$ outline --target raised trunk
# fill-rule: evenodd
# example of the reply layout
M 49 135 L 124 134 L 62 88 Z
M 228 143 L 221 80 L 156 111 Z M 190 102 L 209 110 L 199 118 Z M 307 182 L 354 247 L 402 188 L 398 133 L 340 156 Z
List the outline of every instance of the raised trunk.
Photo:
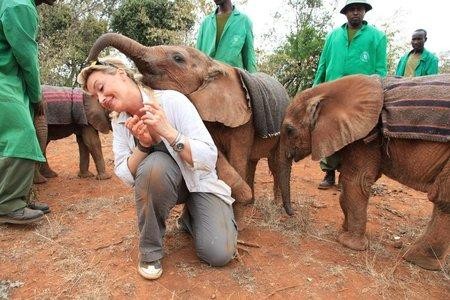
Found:
M 133 60 L 136 66 L 140 72 L 144 69 L 146 65 L 145 58 L 147 48 L 141 44 L 123 35 L 115 33 L 105 33 L 98 38 L 92 46 L 87 59 L 88 63 L 96 60 L 98 57 L 101 51 L 110 46 L 115 48 L 124 54 L 132 60 Z

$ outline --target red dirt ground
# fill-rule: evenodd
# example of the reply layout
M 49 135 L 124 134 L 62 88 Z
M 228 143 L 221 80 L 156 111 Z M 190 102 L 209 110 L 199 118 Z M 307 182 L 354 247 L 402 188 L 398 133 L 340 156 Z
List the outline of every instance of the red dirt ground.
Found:
M 158 281 L 147 281 L 137 274 L 137 232 L 132 191 L 116 178 L 100 181 L 93 178 L 81 179 L 76 176 L 78 169 L 78 153 L 75 137 L 50 143 L 48 150 L 49 163 L 59 176 L 37 187 L 37 196 L 40 201 L 50 204 L 52 211 L 45 220 L 34 226 L 0 225 L 0 300 L 8 296 L 12 299 L 53 298 L 211 298 L 272 298 L 276 299 L 291 298 L 325 299 L 332 298 L 369 298 L 447 299 L 450 293 L 449 258 L 441 271 L 433 272 L 424 270 L 401 259 L 402 252 L 417 238 L 426 226 L 432 207 L 425 194 L 410 189 L 384 177 L 377 182 L 369 205 L 368 234 L 371 249 L 361 252 L 347 249 L 336 242 L 343 217 L 339 206 L 337 189 L 322 191 L 315 188 L 323 176 L 317 163 L 308 159 L 294 165 L 292 175 L 292 197 L 296 215 L 291 218 L 286 215 L 279 204 L 273 203 L 272 180 L 264 159 L 258 166 L 256 178 L 256 203 L 247 208 L 245 222 L 248 226 L 239 234 L 239 239 L 259 247 L 242 246 L 247 250 L 240 250 L 240 259 L 234 259 L 224 268 L 212 268 L 198 260 L 190 237 L 175 227 L 175 219 L 182 209 L 178 206 L 171 215 L 165 240 L 166 255 L 163 261 L 164 274 Z M 112 173 L 111 135 L 101 135 L 108 169 Z M 91 172 L 96 172 L 91 161 Z

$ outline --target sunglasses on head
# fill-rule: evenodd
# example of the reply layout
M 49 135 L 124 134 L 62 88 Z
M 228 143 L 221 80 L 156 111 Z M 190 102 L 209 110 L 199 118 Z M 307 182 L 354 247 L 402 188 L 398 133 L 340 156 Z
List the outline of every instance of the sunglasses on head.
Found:
M 101 61 L 100 62 L 97 58 L 97 60 L 91 61 L 92 62 L 88 63 L 89 67 L 91 67 L 97 65 L 113 67 L 117 69 L 118 67 L 113 64 L 107 62 Z

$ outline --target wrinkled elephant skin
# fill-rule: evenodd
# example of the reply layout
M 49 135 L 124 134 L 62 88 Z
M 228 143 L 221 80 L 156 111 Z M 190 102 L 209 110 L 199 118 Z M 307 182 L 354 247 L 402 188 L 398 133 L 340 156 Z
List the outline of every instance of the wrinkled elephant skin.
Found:
M 79 171 L 78 176 L 83 178 L 96 176 L 89 171 L 90 154 L 92 156 L 98 173 L 96 179 L 103 180 L 111 178 L 111 175 L 106 172 L 101 143 L 98 131 L 108 133 L 110 129 L 110 123 L 108 113 L 99 105 L 97 101 L 92 100 L 89 96 L 83 94 L 83 100 L 84 112 L 88 121 L 87 125 L 78 124 L 74 122 L 69 124 L 47 124 L 47 116 L 43 115 L 35 118 L 34 122 L 39 142 L 45 157 L 46 155 L 46 147 L 50 141 L 65 138 L 75 133 L 78 146 L 79 154 Z M 57 173 L 50 168 L 47 161 L 36 168 L 34 179 L 34 183 L 45 183 L 47 178 L 57 177 Z M 57 105 L 52 101 L 47 101 L 44 94 L 43 100 L 47 106 Z M 53 88 L 49 86 L 43 86 L 44 93 L 47 88 Z
M 371 191 L 371 187 L 382 174 L 410 187 L 428 194 L 428 198 L 434 205 L 432 216 L 425 233 L 403 256 L 408 261 L 430 270 L 441 270 L 449 251 L 450 234 L 450 143 L 417 139 L 395 138 L 385 139 L 385 132 L 376 127 L 379 121 L 380 113 L 385 110 L 386 92 L 380 80 L 375 77 L 358 75 L 349 76 L 308 89 L 298 94 L 287 109 L 281 132 L 281 148 L 288 158 L 298 161 L 311 154 L 314 161 L 337 152 L 342 158 L 339 181 L 343 184 L 340 196 L 340 205 L 344 214 L 343 230 L 338 239 L 340 243 L 352 249 L 363 250 L 367 248 L 368 241 L 365 235 L 366 230 L 368 201 Z M 420 93 L 424 88 L 417 81 L 437 80 L 446 82 L 447 90 L 442 93 L 450 96 L 450 76 L 435 78 L 430 77 L 420 79 L 403 79 L 408 92 L 414 88 Z M 420 99 L 429 99 L 433 95 L 426 94 Z
M 155 89 L 169 89 L 178 91 L 186 95 L 196 107 L 212 136 L 219 150 L 224 156 L 220 157 L 217 164 L 218 176 L 231 187 L 233 197 L 240 203 L 249 203 L 253 201 L 253 188 L 254 176 L 257 162 L 264 157 L 268 157 L 269 167 L 274 177 L 274 187 L 276 197 L 282 196 L 285 209 L 289 215 L 293 213 L 289 200 L 290 186 L 290 162 L 280 155 L 279 148 L 279 136 L 274 136 L 263 139 L 257 137 L 253 123 L 252 111 L 248 103 L 238 70 L 208 57 L 201 52 L 191 47 L 181 46 L 162 46 L 146 47 L 133 40 L 118 34 L 108 33 L 99 37 L 91 49 L 88 61 L 95 60 L 103 49 L 109 46 L 114 47 L 130 58 L 143 76 L 143 83 Z

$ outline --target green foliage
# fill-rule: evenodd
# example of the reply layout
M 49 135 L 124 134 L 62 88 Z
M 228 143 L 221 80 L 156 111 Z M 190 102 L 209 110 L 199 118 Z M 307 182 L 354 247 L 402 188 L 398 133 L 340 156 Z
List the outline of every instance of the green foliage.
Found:
M 400 31 L 398 30 L 396 25 L 391 23 L 386 23 L 381 25 L 381 30 L 383 30 L 387 37 L 387 75 L 395 75 L 396 68 L 399 60 L 402 55 L 406 53 L 409 49 L 409 41 L 401 42 L 397 41 L 396 38 Z
M 45 84 L 68 86 L 74 85 L 77 75 L 84 63 L 89 51 L 90 47 L 98 36 L 106 31 L 107 27 L 107 21 L 102 19 L 95 15 L 96 11 L 86 6 L 86 10 L 82 13 L 79 6 L 75 6 L 70 1 L 56 4 L 52 6 L 43 5 L 39 6 L 40 22 L 40 30 L 38 38 L 40 54 L 39 54 L 41 73 L 41 81 Z M 85 6 L 88 1 L 83 1 Z M 91 4 L 99 4 L 92 1 Z
M 296 12 L 296 19 L 294 27 L 288 36 L 286 42 L 272 54 L 263 58 L 260 64 L 259 69 L 276 77 L 286 88 L 290 96 L 294 95 L 299 91 L 311 87 L 319 59 L 330 20 L 330 13 L 325 10 L 321 0 L 289 0 L 288 5 L 292 7 Z
M 450 74 L 450 51 L 449 51 L 442 53 L 439 58 L 439 72 L 440 74 L 445 73 Z
M 125 0 L 119 8 L 113 13 L 111 23 L 111 28 L 115 31 L 123 34 L 139 42 L 144 45 L 150 46 L 164 44 L 178 44 L 183 43 L 187 33 L 193 26 L 195 22 L 194 10 L 195 8 L 192 0 L 175 0 L 171 1 L 165 0 Z

